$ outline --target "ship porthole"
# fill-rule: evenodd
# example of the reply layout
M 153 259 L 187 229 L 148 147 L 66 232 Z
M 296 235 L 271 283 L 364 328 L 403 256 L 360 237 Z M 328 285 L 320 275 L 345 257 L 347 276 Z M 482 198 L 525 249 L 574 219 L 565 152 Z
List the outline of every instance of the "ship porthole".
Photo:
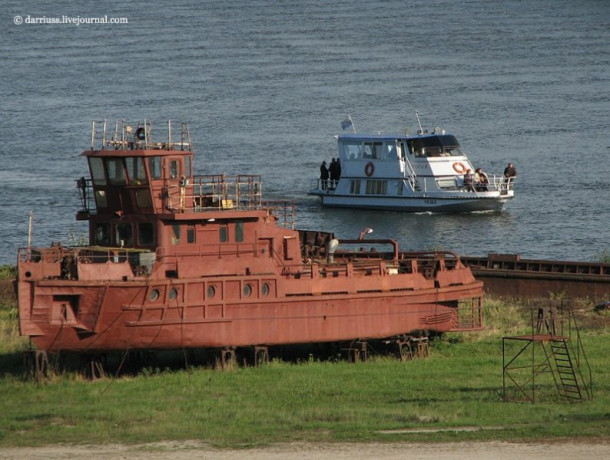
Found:
M 264 283 L 261 290 L 263 296 L 267 296 L 269 293 L 270 288 L 268 283 Z
M 246 284 L 244 287 L 243 292 L 245 297 L 249 297 L 252 293 L 252 287 L 250 284 Z
M 172 288 L 169 293 L 169 299 L 171 300 L 175 300 L 177 296 L 177 290 L 174 288 Z
M 158 289 L 154 289 L 150 292 L 149 297 L 149 299 L 152 301 L 154 301 L 158 299 L 159 297 L 159 291 Z
M 207 297 L 211 299 L 214 298 L 216 289 L 215 288 L 215 287 L 211 285 L 212 286 L 208 286 L 207 293 Z

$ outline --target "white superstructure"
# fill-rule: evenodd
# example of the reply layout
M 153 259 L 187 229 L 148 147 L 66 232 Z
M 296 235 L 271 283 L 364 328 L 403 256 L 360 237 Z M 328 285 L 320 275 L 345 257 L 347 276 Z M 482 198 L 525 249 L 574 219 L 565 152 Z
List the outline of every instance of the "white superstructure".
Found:
M 501 174 L 485 174 L 489 182 L 480 181 L 470 160 L 461 151 L 456 137 L 437 128 L 433 133 L 425 132 L 414 136 L 400 135 L 351 133 L 337 136 L 341 178 L 331 177 L 327 180 L 319 179 L 312 181 L 308 195 L 319 195 L 323 204 L 329 206 L 393 210 L 413 212 L 433 211 L 440 212 L 501 211 L 505 203 L 514 197 L 514 177 L 508 178 Z M 472 181 L 469 185 L 468 173 L 469 169 Z

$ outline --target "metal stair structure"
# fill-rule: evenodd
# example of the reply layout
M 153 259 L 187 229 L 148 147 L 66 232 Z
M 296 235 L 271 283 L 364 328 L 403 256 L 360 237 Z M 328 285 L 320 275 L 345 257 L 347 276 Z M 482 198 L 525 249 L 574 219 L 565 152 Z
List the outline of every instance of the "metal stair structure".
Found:
M 572 400 L 592 400 L 592 373 L 585 354 L 573 309 L 565 306 L 561 303 L 559 307 L 538 307 L 536 317 L 532 308 L 532 335 L 503 337 L 503 385 L 504 399 L 508 400 L 507 383 L 512 383 L 517 397 L 524 397 L 533 403 L 537 400 L 536 391 L 540 392 L 546 379 L 544 375 L 549 373 L 560 397 Z M 507 359 L 508 349 L 514 351 L 513 358 Z
M 558 379 L 557 384 L 560 395 L 567 398 L 578 399 L 584 399 L 579 381 L 582 381 L 577 374 L 577 370 L 574 365 L 568 346 L 568 342 L 563 338 L 550 340 L 550 351 L 553 356 Z

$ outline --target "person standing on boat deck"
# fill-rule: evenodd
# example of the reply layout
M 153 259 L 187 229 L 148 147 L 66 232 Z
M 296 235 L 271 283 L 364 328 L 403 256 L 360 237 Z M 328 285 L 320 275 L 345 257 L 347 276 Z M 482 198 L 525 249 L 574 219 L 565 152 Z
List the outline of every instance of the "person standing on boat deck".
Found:
M 516 169 L 513 164 L 509 162 L 507 166 L 504 171 L 504 177 L 505 181 L 507 184 L 511 184 L 514 180 L 514 179 L 517 175 L 517 173 Z
M 464 174 L 463 183 L 467 191 L 475 191 L 474 184 L 473 185 L 474 180 L 472 172 L 470 169 L 467 169 L 466 173 Z
M 332 158 L 328 169 L 329 173 L 330 183 L 330 188 L 333 189 L 335 185 L 335 181 L 337 180 L 336 175 L 336 159 Z
M 329 171 L 326 165 L 327 164 L 324 160 L 320 168 L 320 172 L 321 186 L 322 190 L 326 190 L 327 186 L 327 182 L 329 178 Z
M 480 167 L 475 170 L 475 177 L 474 175 L 475 183 L 475 189 L 478 191 L 488 191 L 488 188 L 489 180 L 487 175 Z

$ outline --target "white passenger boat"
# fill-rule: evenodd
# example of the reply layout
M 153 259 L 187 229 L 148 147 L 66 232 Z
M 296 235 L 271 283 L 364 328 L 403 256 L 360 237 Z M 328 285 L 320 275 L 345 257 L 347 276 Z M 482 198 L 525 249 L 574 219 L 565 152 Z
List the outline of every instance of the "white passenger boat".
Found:
M 431 134 L 420 129 L 417 135 L 393 134 L 370 134 L 350 133 L 337 136 L 340 174 L 330 175 L 328 179 L 320 178 L 312 181 L 308 194 L 319 196 L 323 204 L 328 206 L 391 210 L 413 212 L 452 212 L 501 211 L 507 201 L 514 197 L 514 182 L 516 171 L 499 174 L 474 174 L 478 170 L 461 150 L 457 138 L 436 127 Z M 351 118 L 347 124 L 351 127 Z

